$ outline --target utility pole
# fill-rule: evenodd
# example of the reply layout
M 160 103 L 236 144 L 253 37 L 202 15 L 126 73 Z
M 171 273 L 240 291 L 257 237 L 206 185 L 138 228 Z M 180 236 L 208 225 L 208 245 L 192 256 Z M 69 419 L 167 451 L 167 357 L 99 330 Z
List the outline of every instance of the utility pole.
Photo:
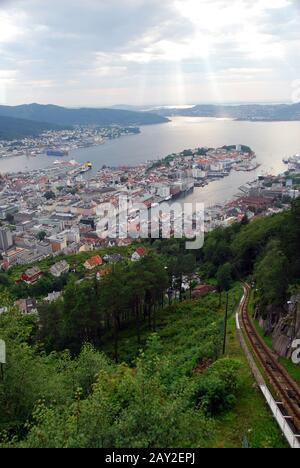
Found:
M 223 350 L 223 355 L 225 354 L 226 348 L 227 329 L 228 316 L 229 300 L 229 292 L 227 292 L 226 297 L 226 311 L 225 316 L 224 329 L 224 333 Z

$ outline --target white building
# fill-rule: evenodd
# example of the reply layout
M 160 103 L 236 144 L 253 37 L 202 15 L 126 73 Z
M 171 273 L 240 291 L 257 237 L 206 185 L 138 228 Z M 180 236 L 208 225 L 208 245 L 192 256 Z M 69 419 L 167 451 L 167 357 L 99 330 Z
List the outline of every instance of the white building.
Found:
M 161 197 L 162 198 L 167 198 L 171 196 L 170 188 L 171 187 L 166 185 L 162 185 L 157 188 L 157 195 Z
M 62 261 L 57 263 L 50 268 L 50 272 L 54 277 L 58 278 L 65 274 L 69 272 L 70 268 L 69 264 L 64 260 Z
M 3 228 L 0 228 L 0 250 L 5 251 L 6 251 L 13 246 L 14 242 L 12 233 L 9 228 L 5 227 L 1 227 Z
M 200 169 L 196 168 L 195 168 L 193 169 L 192 170 L 192 177 L 196 179 L 202 179 L 206 178 L 207 174 L 208 173 Z

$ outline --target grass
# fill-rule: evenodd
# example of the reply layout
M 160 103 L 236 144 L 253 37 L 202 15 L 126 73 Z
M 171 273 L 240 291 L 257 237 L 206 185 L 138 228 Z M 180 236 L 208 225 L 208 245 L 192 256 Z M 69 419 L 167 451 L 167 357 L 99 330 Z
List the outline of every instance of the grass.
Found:
M 172 360 L 176 359 L 182 361 L 197 363 L 197 359 L 201 357 L 200 347 L 211 338 L 216 338 L 219 340 L 221 333 L 221 324 L 220 320 L 221 316 L 218 305 L 220 300 L 214 293 L 200 300 L 181 303 L 176 303 L 171 306 L 157 312 L 157 322 L 156 331 L 162 339 L 163 349 L 164 353 L 172 355 Z M 141 325 L 141 344 L 137 343 L 135 328 L 133 324 L 120 332 L 119 341 L 119 352 L 120 360 L 130 364 L 134 361 L 140 349 L 143 348 L 148 338 L 154 331 L 149 329 L 147 322 Z M 113 357 L 113 342 L 111 334 L 105 337 L 103 347 L 104 351 L 111 357 Z M 188 340 L 189 346 L 186 345 Z
M 265 402 L 264 398 L 257 387 L 238 339 L 235 328 L 235 311 L 242 294 L 242 288 L 239 284 L 230 291 L 230 315 L 228 326 L 226 357 L 237 359 L 243 364 L 239 374 L 241 385 L 237 402 L 234 408 L 215 418 L 215 426 L 214 435 L 206 441 L 205 448 L 242 448 L 245 441 L 253 448 L 287 448 L 288 446 L 283 437 Z M 225 297 L 223 297 L 222 307 L 219 309 L 219 295 L 211 294 L 199 300 L 174 305 L 160 312 L 157 322 L 157 331 L 162 341 L 163 353 L 168 355 L 176 365 L 176 372 L 191 375 L 192 371 L 209 350 L 208 341 L 214 338 L 222 336 L 222 328 L 225 309 Z M 138 351 L 134 329 L 130 328 L 121 332 L 120 337 L 120 352 L 121 360 L 132 362 Z M 146 325 L 142 329 L 142 347 L 150 333 Z M 105 351 L 112 356 L 113 352 L 110 337 L 105 344 Z
M 245 440 L 247 440 L 251 448 L 289 448 L 267 405 L 263 396 L 256 385 L 244 353 L 240 346 L 236 333 L 235 326 L 235 318 L 231 317 L 229 321 L 228 326 L 228 337 L 226 353 L 227 357 L 238 359 L 242 362 L 243 366 L 240 372 L 241 383 L 241 387 L 237 404 L 233 410 L 226 413 L 217 418 L 215 437 L 207 446 L 220 448 L 233 448 L 242 447 Z

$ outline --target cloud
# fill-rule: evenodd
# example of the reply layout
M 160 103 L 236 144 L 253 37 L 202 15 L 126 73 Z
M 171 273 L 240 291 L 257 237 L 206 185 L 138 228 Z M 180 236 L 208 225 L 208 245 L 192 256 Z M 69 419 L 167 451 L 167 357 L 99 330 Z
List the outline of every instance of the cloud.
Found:
M 288 83 L 300 77 L 299 43 L 300 39 L 300 10 L 298 0 L 212 0 L 105 0 L 52 0 L 46 4 L 41 0 L 0 0 L 0 68 L 6 78 L 0 78 L 5 89 L 6 100 L 12 104 L 32 101 L 51 102 L 68 105 L 105 105 L 123 102 L 136 104 L 157 103 L 157 99 L 170 99 L 176 104 L 177 99 L 187 99 L 191 102 L 198 102 L 201 98 L 203 89 L 211 90 L 211 99 L 215 98 L 217 88 L 222 90 L 222 100 L 232 100 L 233 91 L 229 89 L 230 83 L 235 83 L 236 100 L 246 101 L 254 92 L 251 86 L 260 88 L 259 96 L 268 87 L 274 91 L 274 100 L 288 98 L 290 91 Z M 276 96 L 281 87 L 280 97 Z
M 20 23 L 24 17 L 22 13 L 17 15 L 15 14 L 5 12 L 0 10 L 0 44 L 7 43 L 11 42 L 21 37 L 23 32 L 20 26 Z

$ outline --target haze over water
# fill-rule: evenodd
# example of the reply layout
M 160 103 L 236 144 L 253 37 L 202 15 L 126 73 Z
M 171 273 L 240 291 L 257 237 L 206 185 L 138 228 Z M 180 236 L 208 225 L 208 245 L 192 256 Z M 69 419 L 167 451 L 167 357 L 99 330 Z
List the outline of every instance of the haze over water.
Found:
M 249 146 L 257 153 L 257 161 L 262 165 L 257 171 L 248 173 L 232 171 L 230 176 L 219 181 L 210 183 L 206 188 L 196 188 L 193 194 L 185 198 L 189 201 L 200 201 L 210 205 L 231 199 L 237 192 L 238 188 L 247 182 L 255 179 L 258 174 L 264 172 L 275 174 L 283 172 L 286 166 L 282 162 L 283 158 L 300 152 L 300 122 L 244 122 L 204 118 L 175 117 L 171 123 L 142 127 L 139 135 L 130 136 L 107 142 L 105 145 L 83 149 L 74 150 L 65 160 L 74 159 L 79 162 L 92 161 L 94 169 L 89 175 L 93 175 L 105 164 L 110 166 L 129 165 L 136 165 L 145 161 L 158 159 L 174 152 L 179 152 L 185 149 L 204 146 L 215 147 L 234 144 L 244 144 Z M 6 160 L 0 160 L 0 172 L 12 172 L 46 167 L 54 163 L 55 158 L 44 156 L 36 157 L 19 157 Z

